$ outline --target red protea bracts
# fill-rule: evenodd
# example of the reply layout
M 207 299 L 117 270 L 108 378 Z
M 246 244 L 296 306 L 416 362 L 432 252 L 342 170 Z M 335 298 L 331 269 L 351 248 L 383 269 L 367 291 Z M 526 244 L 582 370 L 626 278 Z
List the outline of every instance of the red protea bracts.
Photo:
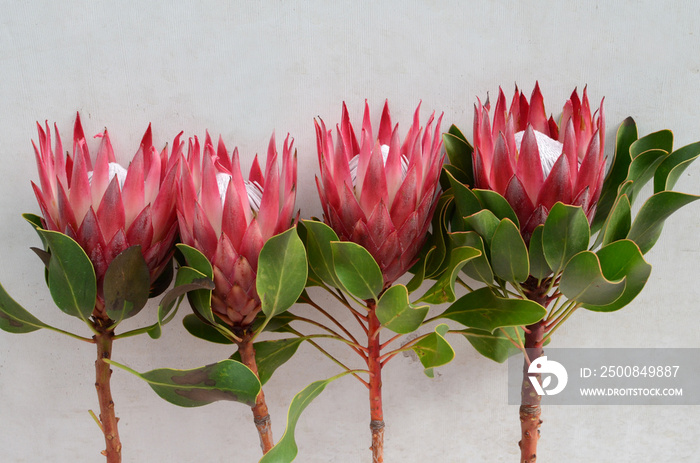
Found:
M 523 236 L 527 242 L 535 227 L 545 221 L 551 207 L 557 202 L 581 206 L 590 222 L 594 215 L 605 172 L 604 144 L 605 126 L 602 100 L 599 110 L 592 116 L 585 88 L 581 101 L 575 89 L 564 106 L 559 125 L 551 118 L 547 119 L 542 95 L 537 83 L 529 102 L 525 96 L 516 89 L 510 108 L 506 110 L 506 98 L 500 89 L 492 120 L 489 113 L 490 103 L 483 105 L 479 102 L 475 105 L 473 166 L 476 187 L 494 190 L 506 198 L 517 214 Z
M 433 132 L 434 113 L 430 118 L 424 132 L 419 119 L 420 103 L 415 112 L 413 123 L 402 144 L 399 137 L 398 125 L 392 126 L 388 105 L 385 103 L 376 140 L 373 135 L 368 106 L 366 101 L 361 135 L 359 145 L 349 118 L 347 107 L 343 104 L 341 124 L 337 126 L 337 138 L 335 148 L 331 131 L 327 131 L 323 121 L 316 122 L 317 144 L 321 176 L 316 181 L 326 221 L 335 231 L 340 239 L 354 242 L 366 248 L 378 263 L 384 276 L 385 286 L 389 286 L 415 263 L 418 252 L 425 240 L 439 193 L 439 175 L 444 157 L 441 153 L 440 116 Z
M 293 140 L 285 139 L 280 173 L 274 134 L 269 143 L 264 176 L 256 155 L 247 181 L 242 176 L 237 148 L 229 155 L 220 137 L 216 150 L 207 133 L 202 157 L 198 138 L 190 139 L 188 156 L 182 177 L 177 207 L 182 241 L 203 253 L 212 264 L 216 286 L 212 294 L 211 308 L 221 320 L 232 326 L 245 328 L 251 324 L 261 309 L 260 300 L 256 290 L 256 280 L 258 257 L 263 245 L 269 238 L 290 228 L 293 224 L 297 168 L 296 153 L 292 154 Z
M 131 246 L 139 245 L 150 272 L 151 283 L 155 282 L 172 257 L 177 230 L 175 203 L 176 186 L 180 153 L 183 144 L 175 137 L 170 157 L 167 147 L 159 154 L 153 146 L 150 124 L 136 153 L 127 170 L 117 163 L 107 130 L 100 134 L 101 142 L 93 165 L 79 116 L 74 124 L 73 153 L 64 156 L 60 134 L 55 126 L 55 149 L 51 148 L 51 134 L 47 123 L 45 129 L 38 124 L 39 146 L 34 145 L 40 181 L 38 186 L 32 183 L 43 217 L 43 224 L 46 229 L 64 233 L 78 242 L 92 261 L 97 279 L 98 300 L 94 315 L 104 319 L 101 309 L 103 305 L 102 284 L 107 267 L 117 255 Z

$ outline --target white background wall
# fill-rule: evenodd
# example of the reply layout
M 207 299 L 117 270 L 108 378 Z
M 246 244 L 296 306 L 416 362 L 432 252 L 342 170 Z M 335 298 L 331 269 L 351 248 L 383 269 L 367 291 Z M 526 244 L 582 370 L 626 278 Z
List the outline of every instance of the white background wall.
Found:
M 230 148 L 237 144 L 247 165 L 255 152 L 264 152 L 271 132 L 294 135 L 299 154 L 300 189 L 298 199 L 304 218 L 322 213 L 312 178 L 317 170 L 313 118 L 319 114 L 331 126 L 339 120 L 342 100 L 347 101 L 354 120 L 359 121 L 364 98 L 368 98 L 376 121 L 385 98 L 389 99 L 394 118 L 406 129 L 417 102 L 423 99 L 424 118 L 431 109 L 444 112 L 445 130 L 454 122 L 471 138 L 473 102 L 502 85 L 509 95 L 515 82 L 528 93 L 539 79 L 548 112 L 557 116 L 569 92 L 586 85 L 593 102 L 605 97 L 608 149 L 621 119 L 632 114 L 642 134 L 665 128 L 674 130 L 677 148 L 700 139 L 700 7 L 693 1 L 487 2 L 280 2 L 21 2 L 0 1 L 0 280 L 13 296 L 45 321 L 87 335 L 87 329 L 55 308 L 45 287 L 41 263 L 28 248 L 39 244 L 36 236 L 19 214 L 38 211 L 29 181 L 37 179 L 30 139 L 36 139 L 35 121 L 56 121 L 68 141 L 76 110 L 81 113 L 87 135 L 109 128 L 120 161 L 130 160 L 149 121 L 158 147 L 184 129 L 186 136 L 221 133 Z M 433 380 L 426 378 L 419 363 L 407 357 L 394 360 L 384 372 L 386 461 L 517 462 L 519 431 L 517 406 L 506 405 L 506 368 L 478 356 L 464 339 L 452 338 L 459 356 Z M 98 408 L 93 385 L 94 347 L 46 331 L 23 335 L 0 334 L 0 462 L 99 461 L 104 441 L 86 410 Z M 577 313 L 553 340 L 559 347 L 700 347 L 698 300 L 700 206 L 694 203 L 670 219 L 659 244 L 646 257 L 655 269 L 643 294 L 624 310 L 610 314 Z M 126 462 L 255 462 L 260 454 L 249 410 L 238 403 L 220 403 L 197 409 L 181 409 L 161 401 L 144 383 L 124 372 L 114 372 L 113 386 Z M 538 461 L 658 462 L 695 462 L 700 424 L 699 407 L 561 407 L 546 407 Z M 349 377 L 329 386 L 302 418 L 297 431 L 303 462 L 345 462 L 370 461 L 366 390 Z M 231 350 L 191 338 L 178 323 L 182 313 L 158 342 L 144 336 L 117 343 L 114 358 L 142 371 L 158 367 L 190 368 L 226 358 Z M 306 345 L 291 362 L 277 372 L 266 388 L 276 438 L 283 434 L 287 406 L 293 395 L 309 382 L 337 373 L 335 366 Z M 678 190 L 699 194 L 700 163 L 695 165 L 678 181 Z M 145 310 L 130 326 L 151 322 L 153 313 Z M 343 350 L 337 351 L 346 361 L 355 361 Z

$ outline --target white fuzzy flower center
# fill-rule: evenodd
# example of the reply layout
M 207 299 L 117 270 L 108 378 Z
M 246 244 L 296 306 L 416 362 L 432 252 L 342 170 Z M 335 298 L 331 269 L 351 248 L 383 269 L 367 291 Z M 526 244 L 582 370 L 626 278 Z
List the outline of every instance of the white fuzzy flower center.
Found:
M 355 186 L 357 177 L 357 172 L 359 160 L 359 155 L 355 155 L 349 162 L 349 166 L 351 178 L 353 186 Z M 402 180 L 406 177 L 408 168 L 409 160 L 405 155 L 401 155 L 401 162 Z M 387 161 L 390 148 L 389 145 L 381 145 L 381 150 L 383 161 L 384 167 Z
M 109 182 L 116 176 L 119 184 L 120 189 L 123 189 L 127 174 L 127 170 L 118 163 L 111 162 L 108 164 Z M 91 183 L 93 175 L 93 171 L 89 171 L 87 175 L 88 175 L 88 181 Z
M 561 155 L 563 148 L 563 144 L 536 130 L 534 132 L 540 156 L 544 179 L 548 176 L 557 160 Z M 516 147 L 519 153 L 524 133 L 524 131 L 520 131 L 515 134 L 515 141 Z
M 257 214 L 260 210 L 263 192 L 263 187 L 256 182 L 247 181 L 244 181 L 249 204 L 252 210 Z M 227 188 L 231 180 L 232 176 L 221 172 L 216 174 L 217 184 L 220 197 L 223 206 L 226 199 Z

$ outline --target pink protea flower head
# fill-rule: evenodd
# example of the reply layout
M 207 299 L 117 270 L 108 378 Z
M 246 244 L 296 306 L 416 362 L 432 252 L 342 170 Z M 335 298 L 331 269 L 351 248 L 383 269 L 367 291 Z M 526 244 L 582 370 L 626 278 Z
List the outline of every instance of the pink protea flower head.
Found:
M 259 252 L 269 238 L 288 229 L 293 225 L 297 170 L 296 152 L 292 153 L 293 142 L 288 135 L 284 142 L 280 172 L 274 133 L 269 143 L 264 175 L 256 154 L 247 181 L 242 176 L 237 147 L 229 156 L 221 137 L 216 150 L 207 132 L 202 157 L 198 138 L 190 139 L 187 159 L 181 181 L 177 208 L 182 242 L 203 252 L 213 266 L 215 286 L 211 302 L 214 313 L 228 325 L 245 328 L 251 324 L 262 308 L 256 289 L 256 278 Z
M 592 115 L 585 87 L 582 100 L 575 89 L 564 106 L 559 124 L 551 118 L 547 119 L 542 95 L 537 83 L 529 101 L 517 88 L 509 109 L 503 91 L 499 88 L 499 96 L 491 119 L 489 102 L 482 106 L 480 101 L 475 105 L 473 166 L 476 187 L 494 190 L 506 198 L 518 216 L 523 237 L 527 242 L 536 226 L 544 222 L 552 206 L 557 202 L 581 206 L 589 221 L 593 220 L 605 173 L 604 143 L 605 127 L 603 105 Z
M 43 128 L 38 123 L 39 147 L 33 142 L 40 181 L 38 186 L 31 182 L 43 216 L 43 224 L 46 229 L 64 233 L 78 242 L 92 262 L 97 277 L 98 299 L 93 316 L 104 318 L 102 289 L 105 272 L 112 261 L 119 253 L 132 246 L 139 245 L 150 272 L 151 283 L 155 282 L 172 257 L 177 232 L 175 197 L 179 161 L 182 144 L 177 136 L 174 141 L 171 156 L 167 147 L 159 154 L 153 146 L 151 127 L 146 130 L 138 150 L 127 170 L 117 163 L 107 130 L 96 136 L 101 142 L 93 165 L 78 113 L 75 121 L 73 137 L 73 154 L 64 155 L 60 135 L 55 125 L 55 149 L 51 148 L 51 136 L 48 124 Z
M 315 122 L 320 173 L 316 180 L 326 223 L 334 229 L 340 239 L 355 242 L 368 250 L 381 268 L 386 288 L 406 272 L 416 261 L 418 252 L 425 240 L 439 194 L 439 176 L 444 157 L 441 153 L 442 141 L 440 134 L 441 114 L 433 131 L 434 112 L 430 117 L 425 130 L 421 127 L 419 117 L 420 103 L 416 109 L 412 125 L 401 144 L 398 127 L 392 124 L 387 101 L 384 105 L 376 140 L 371 125 L 368 105 L 366 101 L 359 144 L 350 121 L 346 105 L 343 103 L 341 123 L 337 127 L 337 140 L 334 148 L 332 131 L 327 130 L 322 120 Z

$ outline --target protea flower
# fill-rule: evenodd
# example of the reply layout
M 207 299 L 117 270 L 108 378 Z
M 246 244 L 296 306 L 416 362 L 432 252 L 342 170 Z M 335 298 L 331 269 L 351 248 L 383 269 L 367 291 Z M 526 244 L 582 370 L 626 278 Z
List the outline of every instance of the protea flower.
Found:
M 43 224 L 46 229 L 64 233 L 78 242 L 93 263 L 98 285 L 98 300 L 94 315 L 99 318 L 105 318 L 101 312 L 104 304 L 101 288 L 106 270 L 113 259 L 130 246 L 139 245 L 150 272 L 151 284 L 155 281 L 171 259 L 177 231 L 175 205 L 176 180 L 182 144 L 176 136 L 173 145 L 173 155 L 169 157 L 167 147 L 159 154 L 153 146 L 150 124 L 136 153 L 127 170 L 117 163 L 107 130 L 96 136 L 102 139 L 93 165 L 78 113 L 75 121 L 73 139 L 73 154 L 64 156 L 60 135 L 55 125 L 55 149 L 51 148 L 51 135 L 47 122 L 45 130 L 38 123 L 39 147 L 34 144 L 41 187 L 31 182 L 43 216 Z
M 237 327 L 248 327 L 262 308 L 255 284 L 259 252 L 269 238 L 292 227 L 296 190 L 296 153 L 292 154 L 293 141 L 286 137 L 283 148 L 282 168 L 280 173 L 274 133 L 269 144 L 264 176 L 256 155 L 247 181 L 242 176 L 237 148 L 229 156 L 221 137 L 215 150 L 208 133 L 204 145 L 204 153 L 201 157 L 198 138 L 190 139 L 187 163 L 182 177 L 177 207 L 182 242 L 203 252 L 213 266 L 215 287 L 211 302 L 213 311 L 227 324 Z
M 360 141 L 359 144 L 349 118 L 347 107 L 343 104 L 341 124 L 337 126 L 337 140 L 334 148 L 332 132 L 326 129 L 323 121 L 315 122 L 319 162 L 321 175 L 316 181 L 324 212 L 325 220 L 335 231 L 341 240 L 352 241 L 366 248 L 378 263 L 383 273 L 385 287 L 390 285 L 413 265 L 426 236 L 439 194 L 439 175 L 444 156 L 441 152 L 442 141 L 440 135 L 441 114 L 433 131 L 434 112 L 430 117 L 424 132 L 419 119 L 420 103 L 415 112 L 413 123 L 401 144 L 398 125 L 392 126 L 388 105 L 385 102 L 376 140 L 373 135 L 368 105 L 366 101 Z
M 605 126 L 602 100 L 599 109 L 592 117 L 587 94 L 584 88 L 582 101 L 575 90 L 564 106 L 558 126 L 551 116 L 547 119 L 541 92 L 537 83 L 529 101 L 517 88 L 510 107 L 507 111 L 504 92 L 500 89 L 492 121 L 489 114 L 490 106 L 489 102 L 482 106 L 481 102 L 475 104 L 473 161 L 476 187 L 494 190 L 506 198 L 517 214 L 523 236 L 527 242 L 535 227 L 545 221 L 551 207 L 557 202 L 581 206 L 590 222 L 593 218 L 604 178 L 605 161 L 604 154 L 604 134 Z

